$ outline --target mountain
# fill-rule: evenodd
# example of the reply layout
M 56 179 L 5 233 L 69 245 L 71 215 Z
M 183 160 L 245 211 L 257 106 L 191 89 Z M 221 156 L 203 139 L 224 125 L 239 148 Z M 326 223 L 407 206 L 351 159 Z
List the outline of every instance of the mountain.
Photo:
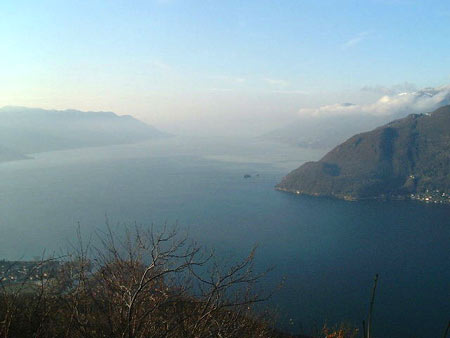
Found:
M 293 193 L 319 196 L 330 196 L 349 200 L 387 198 L 413 198 L 427 201 L 444 202 L 450 202 L 450 106 L 444 106 L 431 113 L 419 114 L 411 114 L 405 118 L 394 121 L 371 131 L 355 135 L 328 153 L 319 161 L 306 163 L 286 176 L 275 188 Z
M 0 162 L 10 161 L 26 159 L 29 158 L 23 154 L 20 153 L 7 148 L 2 146 L 0 146 Z
M 373 103 L 365 104 L 356 104 L 348 103 L 325 105 L 318 108 L 304 108 L 299 110 L 301 117 L 284 127 L 271 131 L 261 137 L 303 147 L 329 149 L 343 142 L 354 134 L 370 130 L 395 119 L 402 118 L 412 113 L 421 113 L 425 111 L 432 111 L 440 107 L 450 104 L 450 85 L 424 89 L 411 92 L 392 93 L 383 96 Z
M 330 149 L 337 144 L 341 143 L 357 132 L 368 131 L 384 123 L 386 123 L 394 119 L 392 116 L 383 116 L 357 114 L 353 115 L 331 116 L 307 116 L 299 118 L 288 125 L 274 130 L 261 136 L 261 138 L 289 144 L 305 148 Z
M 105 145 L 132 143 L 154 138 L 164 137 L 168 135 L 130 116 L 119 116 L 111 112 L 85 112 L 74 110 L 47 110 L 41 109 L 9 106 L 0 108 L 0 161 L 15 159 L 16 155 L 20 158 L 27 154 L 47 151 Z

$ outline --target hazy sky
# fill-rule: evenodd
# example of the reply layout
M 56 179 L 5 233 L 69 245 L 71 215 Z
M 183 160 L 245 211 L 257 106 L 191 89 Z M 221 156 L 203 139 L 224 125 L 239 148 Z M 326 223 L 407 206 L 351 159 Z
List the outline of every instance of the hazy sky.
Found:
M 122 114 L 130 114 L 163 128 L 176 130 L 184 128 L 226 128 L 238 120 L 257 129 L 264 129 L 268 123 L 279 124 L 286 122 L 301 109 L 349 101 L 362 105 L 378 98 L 377 88 L 442 86 L 450 83 L 450 1 L 390 0 L 276 0 L 221 0 L 102 0 L 75 1 L 65 0 L 0 0 L 0 105 L 20 105 L 62 109 L 109 110 Z

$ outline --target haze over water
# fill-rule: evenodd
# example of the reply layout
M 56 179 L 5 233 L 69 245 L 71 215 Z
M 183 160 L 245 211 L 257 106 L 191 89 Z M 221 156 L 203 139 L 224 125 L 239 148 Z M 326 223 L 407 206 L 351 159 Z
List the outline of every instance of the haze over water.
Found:
M 259 1 L 137 0 L 44 0 L 36 1 L 0 0 L 0 259 L 26 259 L 63 252 L 74 239 L 78 225 L 86 239 L 105 228 L 106 219 L 118 233 L 127 225 L 177 225 L 199 243 L 215 250 L 219 258 L 242 258 L 257 244 L 256 264 L 258 269 L 275 268 L 260 285 L 269 291 L 283 285 L 269 302 L 279 313 L 278 327 L 288 332 L 307 334 L 314 328 L 346 322 L 358 328 L 367 315 L 374 274 L 380 275 L 375 303 L 372 338 L 441 337 L 450 315 L 450 206 L 404 201 L 372 201 L 348 202 L 325 198 L 313 198 L 284 193 L 273 188 L 285 175 L 305 162 L 320 159 L 327 150 L 312 150 L 269 142 L 275 140 L 299 146 L 333 148 L 350 137 L 407 115 L 427 113 L 450 103 L 450 1 L 446 0 L 309 0 Z M 441 150 L 421 156 L 419 166 L 409 160 L 422 151 L 414 122 L 414 130 L 396 150 L 407 150 L 407 159 L 401 168 L 427 168 L 423 175 L 405 170 L 405 189 L 429 179 L 445 182 L 442 187 L 433 187 L 435 196 L 450 197 L 448 177 L 449 139 L 443 126 Z M 138 142 L 148 137 L 156 140 L 137 144 L 36 153 L 56 149 Z M 425 130 L 426 144 L 434 148 L 437 126 Z M 332 171 L 347 179 L 344 165 L 330 162 Z M 338 156 L 357 169 L 362 158 Z M 376 143 L 370 143 L 363 156 L 375 159 Z M 392 151 L 380 151 L 390 160 Z M 6 162 L 29 156 L 34 159 Z
M 258 243 L 257 266 L 262 269 L 273 266 L 275 270 L 265 280 L 264 287 L 274 288 L 283 280 L 285 285 L 275 295 L 271 303 L 278 308 L 280 315 L 279 326 L 293 332 L 306 332 L 316 325 L 346 321 L 359 325 L 366 316 L 374 274 L 381 274 L 375 307 L 374 332 L 377 337 L 438 337 L 442 332 L 450 310 L 448 302 L 450 271 L 448 252 L 450 235 L 448 206 L 429 205 L 412 202 L 347 202 L 323 198 L 307 198 L 275 191 L 273 187 L 285 174 L 305 161 L 319 159 L 325 151 L 313 151 L 261 141 L 173 138 L 135 145 L 117 146 L 36 154 L 35 159 L 0 164 L 0 256 L 7 258 L 28 258 L 41 254 L 44 249 L 49 252 L 62 250 L 74 236 L 78 221 L 85 236 L 104 227 L 105 215 L 118 231 L 125 224 L 178 223 L 180 228 L 189 230 L 190 237 L 211 248 L 215 248 L 218 255 L 242 257 Z M 252 178 L 244 179 L 244 174 L 250 174 Z

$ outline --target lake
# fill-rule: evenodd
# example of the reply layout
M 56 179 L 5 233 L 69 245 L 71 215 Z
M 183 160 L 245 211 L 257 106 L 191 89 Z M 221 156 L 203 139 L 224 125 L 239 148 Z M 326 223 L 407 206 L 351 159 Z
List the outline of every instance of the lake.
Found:
M 178 223 L 181 228 L 188 229 L 190 236 L 221 254 L 241 257 L 258 243 L 256 262 L 259 268 L 275 267 L 264 282 L 264 287 L 274 287 L 284 280 L 283 287 L 269 303 L 280 312 L 279 327 L 294 332 L 307 332 L 326 323 L 332 324 L 343 321 L 359 325 L 367 315 L 374 274 L 380 275 L 373 317 L 374 337 L 441 337 L 450 315 L 450 207 L 409 201 L 382 202 L 378 201 L 349 202 L 325 198 L 312 198 L 275 191 L 273 187 L 284 175 L 305 161 L 316 160 L 324 154 L 324 150 L 309 150 L 256 140 L 237 140 L 172 138 L 147 143 L 34 154 L 35 159 L 0 164 L 0 258 L 28 258 L 63 249 L 73 237 L 78 223 L 85 235 L 104 226 L 106 217 L 117 226 L 134 223 L 145 224 Z M 244 180 L 246 173 L 252 176 Z

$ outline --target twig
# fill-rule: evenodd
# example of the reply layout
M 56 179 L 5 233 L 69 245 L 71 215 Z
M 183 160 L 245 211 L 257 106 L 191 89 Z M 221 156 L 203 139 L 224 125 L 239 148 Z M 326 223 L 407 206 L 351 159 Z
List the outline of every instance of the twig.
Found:
M 377 285 L 378 278 L 378 274 L 376 274 L 374 280 L 374 286 L 372 291 L 372 295 L 370 305 L 368 317 L 367 330 L 367 338 L 370 338 L 371 328 L 372 315 L 374 302 L 376 289 Z
M 448 324 L 444 333 L 443 338 L 447 338 L 448 334 L 450 331 L 450 319 L 448 323 Z

